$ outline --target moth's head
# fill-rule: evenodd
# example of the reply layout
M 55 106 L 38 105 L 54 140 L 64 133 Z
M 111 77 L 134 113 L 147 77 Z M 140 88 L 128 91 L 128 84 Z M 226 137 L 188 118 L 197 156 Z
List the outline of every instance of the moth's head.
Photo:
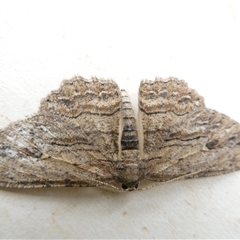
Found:
M 138 163 L 133 162 L 135 163 L 129 162 L 131 163 L 120 162 L 115 165 L 115 171 L 116 169 L 115 176 L 117 182 L 122 184 L 122 190 L 131 191 L 136 190 L 138 187 L 139 182 L 142 178 L 141 169 Z
M 133 183 L 123 183 L 122 185 L 122 189 L 128 191 L 133 191 L 138 189 L 138 184 L 140 183 L 136 182 L 131 182 Z

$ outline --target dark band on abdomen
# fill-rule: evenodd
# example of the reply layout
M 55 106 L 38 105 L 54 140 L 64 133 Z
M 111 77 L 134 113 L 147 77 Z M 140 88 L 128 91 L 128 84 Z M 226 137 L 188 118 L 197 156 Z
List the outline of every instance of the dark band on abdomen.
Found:
M 134 112 L 132 106 L 132 105 L 127 94 L 125 90 L 121 90 L 122 100 L 122 106 L 121 110 L 122 116 L 122 123 L 123 129 L 122 127 L 121 145 L 121 149 L 124 150 L 134 149 L 138 150 L 139 149 L 139 145 L 137 129 L 136 124 L 136 119 L 134 116 Z

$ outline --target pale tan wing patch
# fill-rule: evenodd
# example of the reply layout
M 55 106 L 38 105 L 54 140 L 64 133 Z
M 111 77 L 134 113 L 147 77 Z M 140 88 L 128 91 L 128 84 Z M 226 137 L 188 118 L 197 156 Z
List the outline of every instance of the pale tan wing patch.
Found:
M 203 99 L 195 90 L 189 89 L 185 82 L 174 78 L 158 79 L 154 81 L 142 81 L 139 92 L 139 102 L 140 114 L 143 130 L 143 154 L 142 159 L 146 168 L 145 178 L 156 181 L 168 181 L 175 178 L 187 178 L 205 176 L 211 176 L 235 171 L 240 169 L 240 124 L 226 116 L 215 111 L 205 108 Z
M 5 187 L 27 187 L 92 186 L 101 185 L 102 182 L 112 182 L 112 167 L 111 162 L 117 160 L 119 148 L 118 146 L 119 136 L 119 124 L 121 101 L 121 95 L 118 86 L 112 81 L 107 81 L 95 79 L 87 80 L 81 77 L 76 77 L 68 81 L 64 81 L 58 90 L 54 91 L 43 100 L 37 114 L 24 120 L 12 124 L 0 131 L 0 186 Z

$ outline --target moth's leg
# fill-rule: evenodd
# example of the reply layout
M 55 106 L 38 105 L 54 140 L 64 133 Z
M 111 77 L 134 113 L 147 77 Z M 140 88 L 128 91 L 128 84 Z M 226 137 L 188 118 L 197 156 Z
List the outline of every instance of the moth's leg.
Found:
M 167 183 L 170 183 L 176 181 L 185 179 L 199 173 L 203 171 L 204 170 L 199 170 L 199 171 L 183 175 L 179 177 L 175 178 L 172 179 L 164 182 L 161 182 L 155 183 L 147 187 L 143 188 L 136 189 L 139 190 L 147 190 L 151 188 L 159 185 L 163 185 Z
M 200 174 L 207 171 L 206 170 L 205 168 L 203 169 L 201 169 L 198 171 L 187 174 L 185 174 L 181 176 L 174 178 L 173 179 L 162 182 L 155 183 L 147 187 L 143 188 L 136 189 L 139 190 L 147 190 L 151 188 L 159 185 L 163 185 L 167 183 L 170 183 L 176 181 L 190 178 L 194 178 L 195 176 L 193 175 L 196 175 L 196 177 L 200 177 L 197 175 Z M 224 170 L 225 170 L 223 167 L 222 169 L 218 169 L 219 171 L 214 173 L 214 175 L 212 176 L 222 175 Z M 211 176 L 210 174 L 209 176 Z

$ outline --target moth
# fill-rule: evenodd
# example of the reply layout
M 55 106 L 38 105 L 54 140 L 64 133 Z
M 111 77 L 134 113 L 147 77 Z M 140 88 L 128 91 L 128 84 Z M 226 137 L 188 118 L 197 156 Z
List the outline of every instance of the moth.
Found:
M 143 190 L 137 186 L 144 179 L 157 183 L 164 183 L 182 179 L 212 176 L 232 172 L 240 169 L 240 124 L 223 114 L 205 107 L 204 100 L 195 90 L 188 88 L 186 82 L 172 77 L 166 79 L 158 78 L 153 81 L 145 80 L 141 82 L 139 90 L 139 109 L 138 118 L 136 118 L 131 102 L 125 90 L 120 90 L 115 81 L 93 78 L 89 80 L 77 76 L 69 80 L 64 80 L 58 90 L 52 92 L 42 100 L 38 112 L 24 120 L 14 122 L 0 131 L 0 186 L 10 188 L 70 187 L 101 187 L 119 191 Z

